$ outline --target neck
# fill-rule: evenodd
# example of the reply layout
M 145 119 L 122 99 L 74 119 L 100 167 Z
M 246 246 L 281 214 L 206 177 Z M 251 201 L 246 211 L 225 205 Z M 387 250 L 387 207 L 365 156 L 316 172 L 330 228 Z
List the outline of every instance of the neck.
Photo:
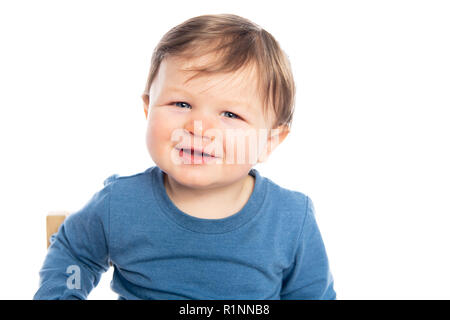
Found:
M 165 173 L 164 174 L 164 183 L 168 196 L 177 207 L 182 211 L 190 215 L 201 218 L 210 219 L 218 219 L 227 217 L 239 211 L 247 202 L 253 190 L 254 184 L 254 178 L 249 175 L 231 184 L 205 189 L 193 189 L 180 184 Z

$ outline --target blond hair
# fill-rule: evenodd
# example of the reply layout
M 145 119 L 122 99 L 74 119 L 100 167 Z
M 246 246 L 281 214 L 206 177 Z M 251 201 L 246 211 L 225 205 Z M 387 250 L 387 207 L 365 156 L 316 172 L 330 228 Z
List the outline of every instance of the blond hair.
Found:
M 209 65 L 190 70 L 198 72 L 191 79 L 202 73 L 211 74 L 225 72 L 232 72 L 251 64 L 256 64 L 258 77 L 257 84 L 263 99 L 263 113 L 267 116 L 268 106 L 272 106 L 275 116 L 273 127 L 284 125 L 290 128 L 292 121 L 295 102 L 295 86 L 289 59 L 274 37 L 261 27 L 247 19 L 233 14 L 216 14 L 214 15 L 203 15 L 191 18 L 169 30 L 161 39 L 155 48 L 152 55 L 150 71 L 148 76 L 144 94 L 149 95 L 150 88 L 157 74 L 161 63 L 165 57 L 172 56 L 187 58 L 197 57 L 211 53 L 219 53 L 219 61 L 215 61 Z

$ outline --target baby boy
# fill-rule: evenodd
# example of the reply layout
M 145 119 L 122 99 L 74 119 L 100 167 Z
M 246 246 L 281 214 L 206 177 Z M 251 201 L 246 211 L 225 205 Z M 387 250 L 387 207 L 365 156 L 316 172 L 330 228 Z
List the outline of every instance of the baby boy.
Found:
M 171 29 L 162 38 L 153 52 L 147 84 L 142 98 L 147 124 L 146 141 L 148 150 L 155 165 L 137 174 L 126 176 L 113 175 L 104 180 L 104 186 L 78 211 L 68 216 L 53 238 L 40 273 L 40 286 L 33 299 L 85 299 L 99 281 L 102 273 L 113 265 L 114 271 L 111 289 L 122 299 L 336 299 L 326 251 L 315 217 L 314 207 L 310 198 L 302 193 L 281 187 L 259 173 L 253 166 L 264 161 L 286 137 L 290 130 L 294 107 L 295 86 L 288 58 L 271 34 L 247 19 L 231 14 L 219 14 L 194 17 Z

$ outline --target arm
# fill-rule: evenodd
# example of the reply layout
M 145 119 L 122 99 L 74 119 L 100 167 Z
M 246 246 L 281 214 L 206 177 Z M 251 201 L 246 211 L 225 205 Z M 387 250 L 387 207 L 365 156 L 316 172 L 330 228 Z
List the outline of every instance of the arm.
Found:
M 82 209 L 68 216 L 52 238 L 50 246 L 39 274 L 40 278 L 39 288 L 32 299 L 86 299 L 91 290 L 97 285 L 103 272 L 107 271 L 109 264 L 109 199 L 111 184 L 109 184 L 95 194 Z
M 302 229 L 301 229 L 298 240 L 293 264 L 283 272 L 283 282 L 280 297 L 281 300 L 301 300 L 305 299 L 318 300 L 332 300 L 336 299 L 336 294 L 333 287 L 334 280 L 329 268 L 329 264 L 324 244 L 315 217 L 315 212 L 313 203 L 307 196 L 307 207 Z

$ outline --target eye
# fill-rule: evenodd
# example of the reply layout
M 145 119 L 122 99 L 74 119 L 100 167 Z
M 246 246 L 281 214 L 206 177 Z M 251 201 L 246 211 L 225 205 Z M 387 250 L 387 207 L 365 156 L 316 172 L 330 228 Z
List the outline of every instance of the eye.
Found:
M 171 105 L 175 105 L 180 107 L 183 108 L 191 108 L 193 107 L 189 104 L 185 102 L 179 101 L 175 102 L 172 102 Z M 222 112 L 226 115 L 226 117 L 233 119 L 240 119 L 244 120 L 242 118 L 234 113 L 227 111 Z
M 238 119 L 242 119 L 241 117 L 231 112 L 227 111 L 223 112 L 227 115 L 231 115 L 231 118 Z
M 187 106 L 191 107 L 188 103 L 184 102 L 174 102 L 170 104 L 174 104 L 178 106 L 182 105 L 181 106 L 181 108 L 185 108 L 185 106 Z

